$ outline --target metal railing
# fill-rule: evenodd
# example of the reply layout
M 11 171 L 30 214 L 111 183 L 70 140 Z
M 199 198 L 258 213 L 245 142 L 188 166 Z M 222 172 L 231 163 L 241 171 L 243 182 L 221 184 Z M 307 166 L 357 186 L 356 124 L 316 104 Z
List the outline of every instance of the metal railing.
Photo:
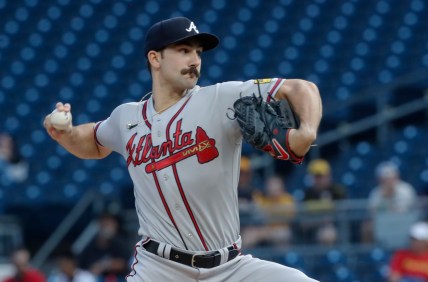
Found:
M 387 248 L 394 248 L 398 245 L 407 242 L 408 232 L 408 227 L 417 220 L 428 220 L 428 197 L 419 197 L 417 202 L 412 209 L 404 212 L 382 211 L 372 212 L 368 207 L 368 199 L 351 199 L 332 201 L 325 201 L 303 202 L 297 203 L 295 214 L 291 216 L 288 214 L 281 215 L 276 213 L 274 217 L 253 203 L 240 206 L 241 216 L 241 226 L 245 227 L 253 225 L 260 226 L 268 224 L 286 224 L 290 226 L 291 233 L 298 236 L 291 239 L 290 245 L 297 249 L 320 249 L 320 243 L 315 240 L 313 236 L 306 236 L 305 232 L 309 229 L 317 229 L 327 223 L 333 225 L 337 233 L 337 239 L 334 246 L 343 248 L 354 247 L 363 244 L 361 234 L 356 235 L 355 232 L 360 232 L 363 225 L 367 222 L 371 221 L 373 225 L 373 241 L 372 243 Z
M 353 135 L 360 133 L 364 131 L 378 127 L 384 124 L 406 116 L 422 110 L 426 110 L 428 107 L 428 94 L 425 94 L 425 96 L 394 108 L 388 108 L 386 107 L 381 111 L 376 114 L 351 123 L 342 124 L 335 129 L 324 133 L 319 136 L 317 143 L 320 146 L 335 142 Z
M 33 258 L 31 262 L 33 266 L 37 267 L 41 267 L 46 261 L 55 249 L 63 240 L 68 233 L 72 228 L 88 209 L 92 208 L 97 210 L 101 210 L 103 205 L 103 199 L 99 197 L 96 193 L 92 192 L 87 192 L 81 199 L 72 209 L 69 213 L 59 225 L 56 229 L 36 253 Z
M 331 144 L 368 130 L 377 128 L 377 141 L 382 142 L 386 135 L 387 128 L 384 126 L 395 120 L 423 110 L 428 110 L 428 93 L 426 90 L 424 96 L 395 107 L 388 105 L 386 99 L 386 94 L 391 92 L 400 87 L 403 87 L 424 82 L 428 82 L 428 72 L 425 68 L 408 74 L 397 79 L 393 82 L 388 84 L 371 87 L 359 93 L 355 93 L 352 97 L 346 101 L 334 101 L 324 106 L 324 115 L 326 116 L 340 108 L 345 108 L 364 103 L 370 102 L 376 105 L 377 112 L 374 114 L 355 121 L 350 122 L 344 121 L 335 128 L 326 132 L 320 133 L 317 139 L 317 146 L 321 146 Z M 320 154 L 318 150 L 312 150 L 310 153 L 314 155 Z
M 5 216 L 1 216 L 0 219 L 0 257 L 9 257 L 14 248 L 18 247 L 22 244 L 23 240 L 22 229 L 19 221 L 15 217 Z

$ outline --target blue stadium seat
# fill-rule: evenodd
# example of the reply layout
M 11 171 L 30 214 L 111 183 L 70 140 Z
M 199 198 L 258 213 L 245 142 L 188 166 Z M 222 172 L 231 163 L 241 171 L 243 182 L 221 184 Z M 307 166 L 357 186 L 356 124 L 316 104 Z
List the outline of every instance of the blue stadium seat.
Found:
M 302 271 L 305 271 L 306 269 L 306 265 L 304 259 L 299 253 L 291 251 L 289 251 L 281 258 L 283 259 L 279 262 L 287 266 L 298 269 Z

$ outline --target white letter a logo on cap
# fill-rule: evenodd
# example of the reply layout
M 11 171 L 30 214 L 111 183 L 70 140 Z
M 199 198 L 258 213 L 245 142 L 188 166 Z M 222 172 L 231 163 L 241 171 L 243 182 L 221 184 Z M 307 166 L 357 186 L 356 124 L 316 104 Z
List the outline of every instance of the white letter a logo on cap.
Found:
M 193 29 L 196 33 L 200 33 L 199 32 L 197 28 L 193 22 L 192 21 L 189 27 L 190 28 L 188 28 L 185 30 L 189 32 Z

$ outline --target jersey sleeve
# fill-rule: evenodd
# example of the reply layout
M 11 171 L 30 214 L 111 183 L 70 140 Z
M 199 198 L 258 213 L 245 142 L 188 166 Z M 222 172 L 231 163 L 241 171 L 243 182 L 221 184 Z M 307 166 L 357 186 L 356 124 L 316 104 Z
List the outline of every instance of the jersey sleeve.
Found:
M 118 153 L 122 154 L 121 149 L 120 150 L 122 142 L 121 137 L 120 130 L 120 114 L 121 110 L 120 106 L 115 109 L 107 119 L 100 121 L 95 125 L 94 130 L 95 139 L 97 143 L 101 146 L 106 147 Z
M 285 81 L 285 79 L 279 78 L 270 78 L 268 79 L 254 79 L 243 82 L 235 81 L 226 82 L 218 84 L 218 92 L 220 97 L 229 105 L 231 104 L 241 97 L 254 95 L 259 96 L 259 91 L 265 101 L 270 101 L 274 97 L 281 86 Z

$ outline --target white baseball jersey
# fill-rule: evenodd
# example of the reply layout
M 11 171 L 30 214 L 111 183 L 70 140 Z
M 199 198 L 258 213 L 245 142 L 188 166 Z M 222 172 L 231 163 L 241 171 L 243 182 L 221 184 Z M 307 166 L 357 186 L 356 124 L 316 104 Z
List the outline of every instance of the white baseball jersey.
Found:
M 259 85 L 264 99 L 270 99 L 268 94 L 274 96 L 284 81 L 283 79 L 265 79 L 242 82 L 226 82 L 204 87 L 194 86 L 179 102 L 159 114 L 154 110 L 152 97 L 146 101 L 120 105 L 114 110 L 109 118 L 98 123 L 95 128 L 97 143 L 119 153 L 125 158 L 134 186 L 137 212 L 140 226 L 138 234 L 190 251 L 204 251 L 217 250 L 230 245 L 239 239 L 239 216 L 237 194 L 242 138 L 237 121 L 229 118 L 233 115 L 233 104 L 240 96 L 259 95 Z

